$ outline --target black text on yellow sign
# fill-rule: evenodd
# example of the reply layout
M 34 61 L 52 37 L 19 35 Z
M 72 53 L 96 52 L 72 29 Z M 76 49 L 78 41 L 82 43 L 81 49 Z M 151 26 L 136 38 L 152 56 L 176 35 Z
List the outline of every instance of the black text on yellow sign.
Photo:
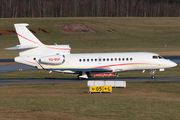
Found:
M 90 92 L 112 92 L 112 86 L 91 86 L 90 88 Z

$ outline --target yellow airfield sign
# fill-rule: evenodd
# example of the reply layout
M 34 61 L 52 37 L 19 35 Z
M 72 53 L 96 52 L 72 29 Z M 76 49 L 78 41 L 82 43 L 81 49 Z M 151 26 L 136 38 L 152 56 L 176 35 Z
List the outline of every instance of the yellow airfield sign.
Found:
M 112 92 L 112 86 L 90 86 L 90 92 Z

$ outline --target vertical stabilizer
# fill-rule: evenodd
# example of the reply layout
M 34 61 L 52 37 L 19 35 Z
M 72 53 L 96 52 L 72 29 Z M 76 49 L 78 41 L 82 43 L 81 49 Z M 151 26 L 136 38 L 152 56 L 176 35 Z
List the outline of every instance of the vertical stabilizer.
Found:
M 36 45 L 34 46 L 42 44 L 44 43 L 42 43 L 28 30 L 26 26 L 30 25 L 26 23 L 22 23 L 20 24 L 14 24 L 17 34 L 17 35 L 19 39 L 20 45 L 24 46 L 29 45 Z

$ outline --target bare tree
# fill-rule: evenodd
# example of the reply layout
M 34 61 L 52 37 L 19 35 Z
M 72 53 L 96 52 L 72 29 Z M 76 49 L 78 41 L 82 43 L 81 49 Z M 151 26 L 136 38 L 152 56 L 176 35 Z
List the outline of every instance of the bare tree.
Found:
M 178 0 L 0 0 L 0 16 L 1 18 L 16 17 L 85 17 L 83 16 L 92 17 L 105 17 L 103 16 L 110 17 L 163 17 L 176 17 L 180 16 L 180 1 Z

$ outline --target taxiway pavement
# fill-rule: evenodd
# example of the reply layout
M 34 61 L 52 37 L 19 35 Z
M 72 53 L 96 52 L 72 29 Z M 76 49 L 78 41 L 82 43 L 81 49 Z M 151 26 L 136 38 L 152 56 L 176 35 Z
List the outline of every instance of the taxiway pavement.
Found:
M 10 65 L 0 65 L 0 73 L 11 72 L 21 71 L 34 70 L 38 70 L 38 69 L 33 67 L 21 64 L 14 64 Z
M 136 78 L 94 78 L 86 80 L 78 80 L 75 78 L 67 79 L 63 78 L 59 79 L 30 79 L 32 78 L 26 79 L 0 79 L 0 85 L 14 85 L 31 84 L 45 84 L 62 83 L 83 83 L 88 81 L 89 80 L 95 80 L 104 81 L 102 80 L 111 81 L 118 81 L 135 82 L 176 82 L 180 81 L 180 77 L 157 77 L 154 79 L 152 79 L 148 77 L 144 77 L 140 78 L 138 77 Z

